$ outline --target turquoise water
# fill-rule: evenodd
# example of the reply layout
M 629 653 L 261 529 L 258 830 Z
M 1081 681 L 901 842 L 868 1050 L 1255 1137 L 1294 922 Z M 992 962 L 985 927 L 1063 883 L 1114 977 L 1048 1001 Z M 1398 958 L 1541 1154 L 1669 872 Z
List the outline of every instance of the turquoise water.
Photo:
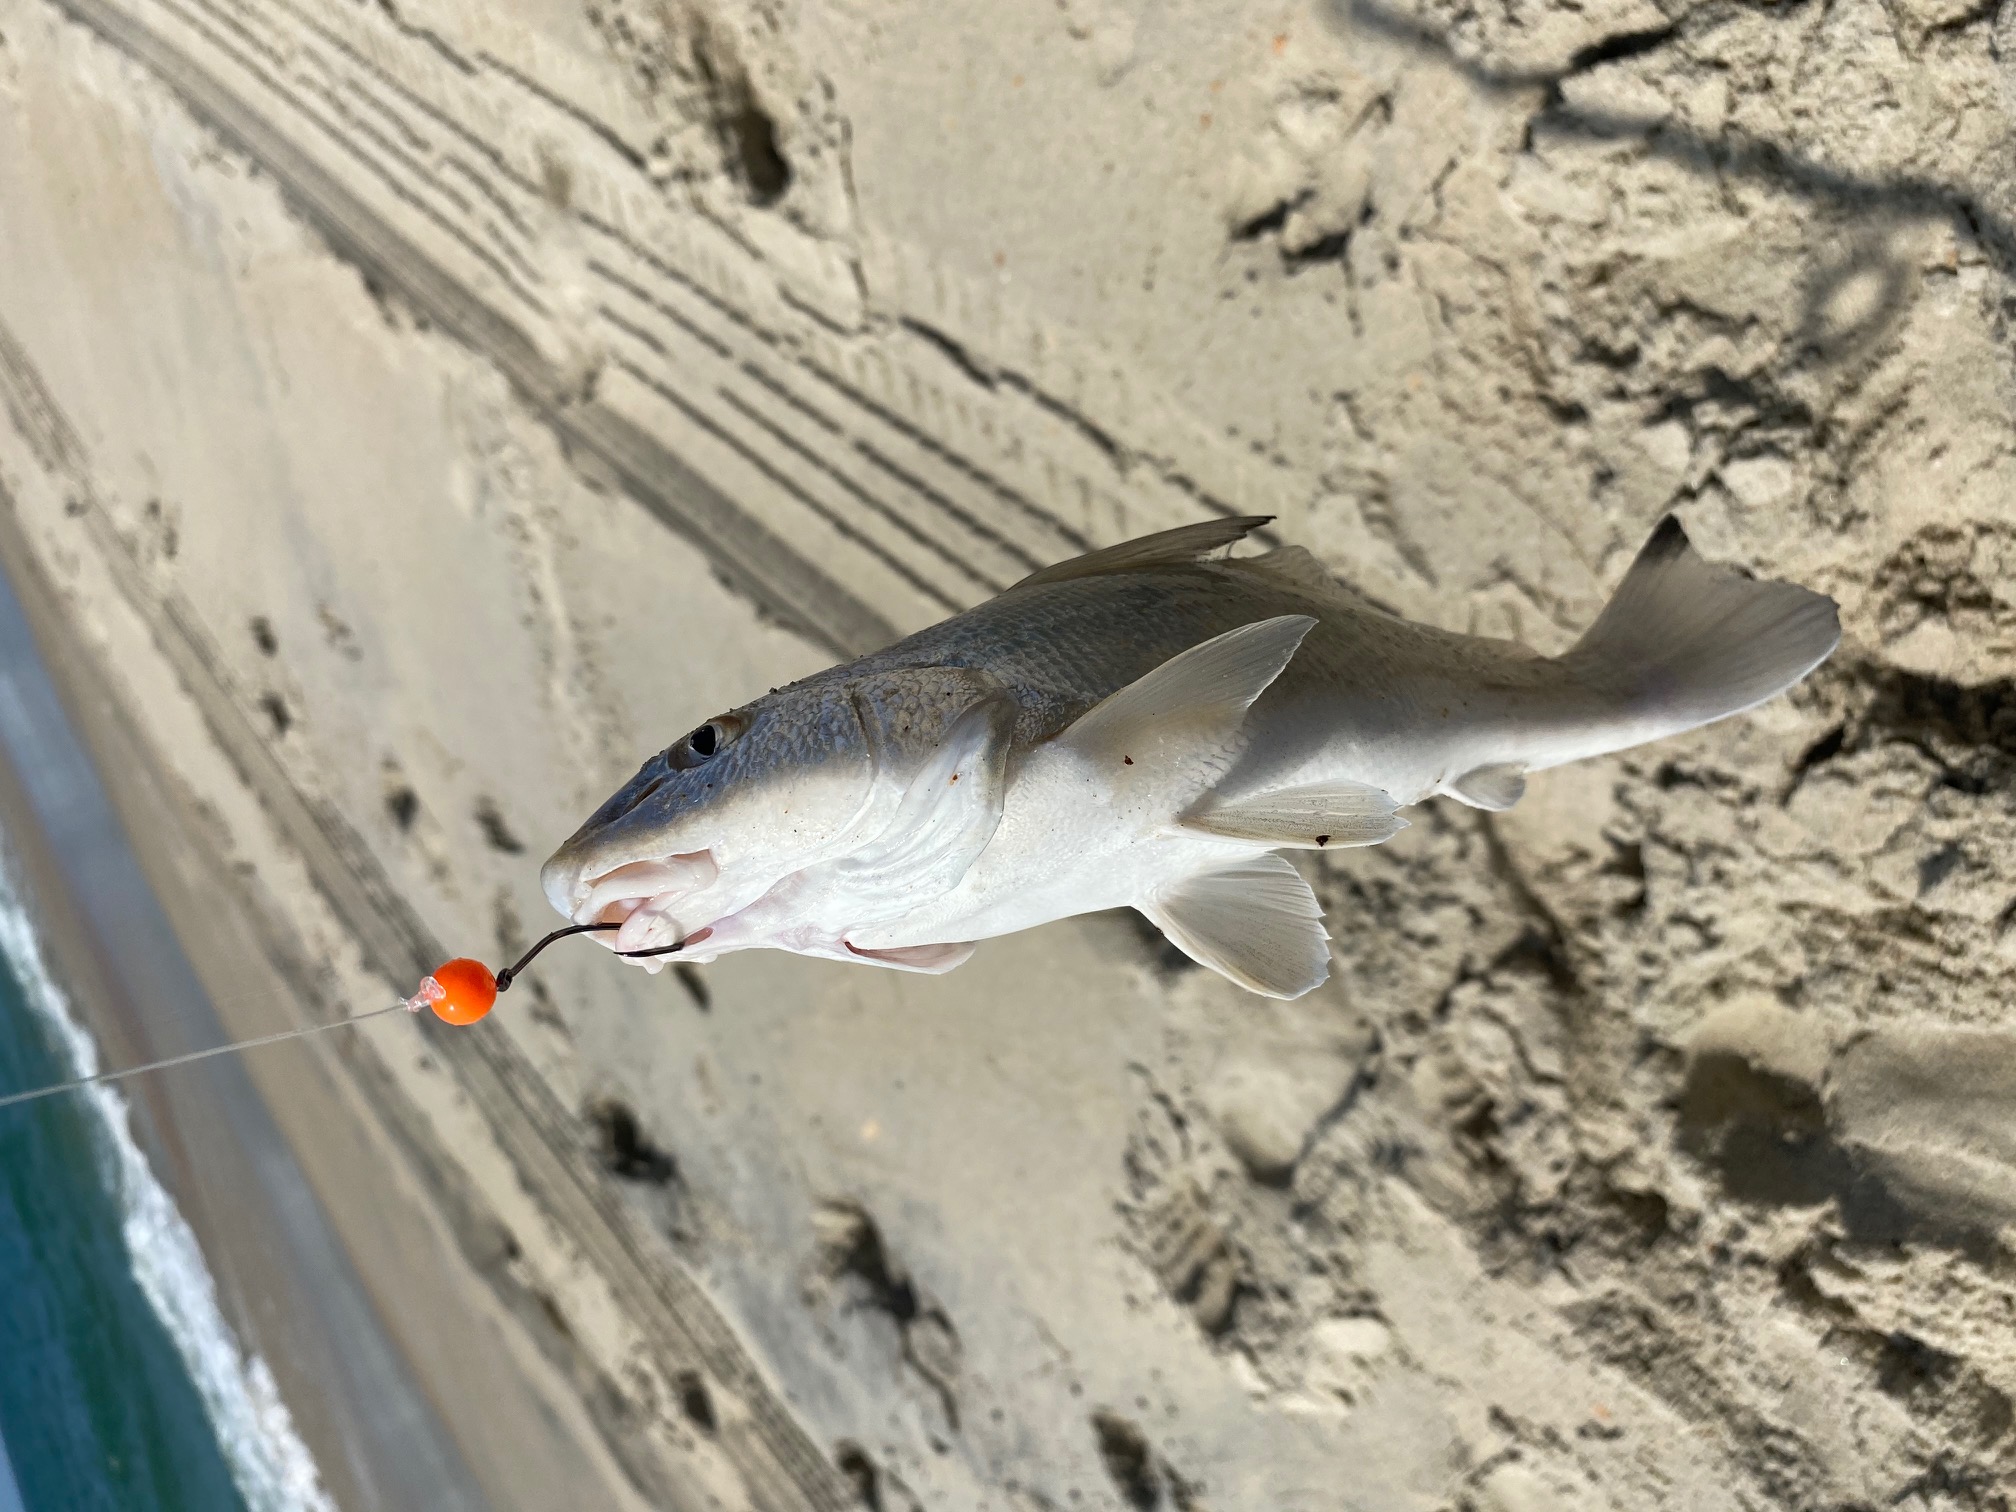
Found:
M 236 1339 L 197 1239 L 135 1142 L 122 1089 L 96 1086 L 0 1111 L 0 1512 L 152 1512 L 336 1512 L 264 1359 Z M 209 1006 L 132 854 L 95 766 L 70 724 L 10 583 L 0 573 L 0 756 L 15 772 L 70 899 L 89 898 L 102 960 L 130 997 L 173 1017 Z M 0 834 L 0 1091 L 23 1090 L 100 1071 L 98 1051 L 65 993 L 49 973 L 14 859 Z M 340 1268 L 312 1201 L 277 1207 L 264 1185 L 258 1194 L 323 1292 L 368 1327 L 354 1281 Z M 247 1099 L 219 1108 L 255 1149 L 274 1142 Z M 383 1369 L 372 1383 L 395 1413 L 407 1405 L 398 1377 Z M 284 1164 L 265 1165 L 260 1179 L 288 1181 Z M 438 1495 L 412 1505 L 447 1505 Z
M 10 1512 L 9 1468 L 26 1512 L 150 1512 L 154 1509 L 235 1512 L 245 1507 L 198 1390 L 160 1316 L 139 1283 L 128 1235 L 145 1196 L 126 1190 L 132 1177 L 105 1119 L 117 1102 L 67 1095 L 0 1111 L 0 1441 L 0 1512 Z M 30 1003 L 19 963 L 0 952 L 0 1094 L 72 1076 L 64 1029 Z

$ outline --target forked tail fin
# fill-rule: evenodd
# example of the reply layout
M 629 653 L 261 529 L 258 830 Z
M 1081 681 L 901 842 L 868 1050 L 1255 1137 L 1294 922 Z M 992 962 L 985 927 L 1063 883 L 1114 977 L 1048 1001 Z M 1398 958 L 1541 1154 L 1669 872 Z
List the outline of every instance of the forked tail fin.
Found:
M 1737 568 L 1707 562 L 1693 550 L 1677 517 L 1663 519 L 1594 625 L 1560 661 L 1584 685 L 1618 701 L 1618 720 L 1605 747 L 1616 749 L 1688 730 L 1750 708 L 1793 686 L 1832 652 L 1840 637 L 1837 607 L 1831 598 L 1788 583 L 1756 579 Z

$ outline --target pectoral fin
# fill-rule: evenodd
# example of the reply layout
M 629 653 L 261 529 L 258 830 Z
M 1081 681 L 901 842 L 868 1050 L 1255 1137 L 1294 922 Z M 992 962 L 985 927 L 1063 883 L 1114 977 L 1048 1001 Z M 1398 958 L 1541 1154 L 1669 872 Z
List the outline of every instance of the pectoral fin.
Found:
M 1442 790 L 1467 805 L 1488 811 L 1505 811 L 1515 805 L 1523 795 L 1526 785 L 1524 767 L 1510 763 L 1499 763 L 1476 768 L 1445 784 Z
M 1328 937 L 1321 921 L 1321 909 L 1304 878 L 1287 861 L 1276 855 L 1261 855 L 1160 888 L 1139 908 L 1183 953 L 1251 991 L 1274 998 L 1297 998 L 1321 984 L 1329 973 Z
M 1387 793 L 1370 785 L 1341 780 L 1255 794 L 1229 803 L 1208 797 L 1180 821 L 1181 828 L 1221 837 L 1251 841 L 1271 847 L 1322 848 L 1375 845 L 1389 839 L 1409 823 L 1396 815 L 1397 804 Z
M 857 926 L 899 914 L 916 898 L 933 898 L 955 887 L 992 839 L 1004 805 L 1006 764 L 1017 707 L 1011 697 L 1001 694 L 985 698 L 954 722 L 941 745 L 907 788 L 888 826 L 875 840 L 833 866 L 845 895 L 882 904 L 872 916 L 852 920 Z
M 1153 769 L 1174 760 L 1193 763 L 1201 753 L 1221 753 L 1235 738 L 1249 707 L 1286 667 L 1316 620 L 1306 615 L 1285 615 L 1249 624 L 1212 638 L 1168 660 L 1096 705 L 1057 739 L 1096 765 Z

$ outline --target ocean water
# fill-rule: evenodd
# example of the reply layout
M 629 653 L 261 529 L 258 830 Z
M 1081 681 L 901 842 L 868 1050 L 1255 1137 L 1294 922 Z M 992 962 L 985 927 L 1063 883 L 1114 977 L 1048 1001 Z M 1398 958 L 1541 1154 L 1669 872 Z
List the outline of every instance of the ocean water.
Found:
M 0 1111 L 0 1512 L 334 1512 L 262 1359 L 241 1349 L 222 1313 L 194 1236 L 129 1133 L 126 1102 L 115 1088 L 96 1087 Z M 95 1048 L 48 971 L 9 866 L 0 872 L 0 1094 L 99 1070 Z

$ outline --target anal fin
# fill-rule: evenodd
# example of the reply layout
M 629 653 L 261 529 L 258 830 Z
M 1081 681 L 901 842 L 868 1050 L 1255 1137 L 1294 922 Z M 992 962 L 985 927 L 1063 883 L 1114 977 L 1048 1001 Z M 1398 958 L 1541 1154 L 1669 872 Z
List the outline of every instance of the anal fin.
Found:
M 1328 978 L 1329 954 L 1320 906 L 1304 878 L 1285 859 L 1272 854 L 1257 856 L 1158 888 L 1139 908 L 1186 955 L 1251 991 L 1274 998 L 1291 999 L 1307 993 Z
M 1261 793 L 1224 803 L 1208 797 L 1180 821 L 1181 827 L 1204 834 L 1259 843 L 1270 847 L 1323 848 L 1375 845 L 1391 838 L 1409 823 L 1396 815 L 1398 805 L 1386 791 L 1364 784 L 1342 779 Z
M 1496 812 L 1511 809 L 1523 795 L 1526 786 L 1525 769 L 1516 763 L 1496 763 L 1476 768 L 1443 785 L 1442 791 L 1475 808 Z

